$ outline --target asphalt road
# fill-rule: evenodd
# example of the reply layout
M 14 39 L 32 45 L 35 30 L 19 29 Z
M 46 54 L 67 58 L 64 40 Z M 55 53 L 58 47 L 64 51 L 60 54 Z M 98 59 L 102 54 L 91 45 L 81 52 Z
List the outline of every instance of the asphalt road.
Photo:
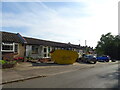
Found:
M 65 73 L 54 75 L 49 76 L 41 78 L 39 78 L 23 81 L 17 82 L 6 84 L 2 87 L 5 88 L 118 88 L 118 64 L 109 65 L 109 64 L 107 65 L 96 66 L 92 68 L 83 69 L 81 70 L 77 70 Z

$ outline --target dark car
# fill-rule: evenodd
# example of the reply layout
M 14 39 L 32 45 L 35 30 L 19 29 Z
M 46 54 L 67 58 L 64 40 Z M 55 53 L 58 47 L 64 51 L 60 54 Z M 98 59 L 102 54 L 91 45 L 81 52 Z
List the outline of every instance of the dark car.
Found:
M 81 62 L 92 63 L 90 64 L 95 64 L 97 61 L 96 57 L 95 57 L 91 55 L 84 55 L 81 60 L 83 61 Z
M 116 60 L 115 59 L 111 59 L 112 62 L 116 62 Z
M 107 55 L 103 55 L 105 56 L 101 56 L 97 57 L 97 61 L 104 62 L 109 62 L 110 61 L 110 57 Z

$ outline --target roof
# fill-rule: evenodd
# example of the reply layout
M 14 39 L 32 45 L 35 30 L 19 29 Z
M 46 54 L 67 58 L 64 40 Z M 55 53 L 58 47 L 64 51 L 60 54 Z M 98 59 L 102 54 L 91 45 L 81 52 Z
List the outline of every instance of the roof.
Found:
M 68 47 L 68 44 L 64 43 L 57 42 L 45 40 L 38 39 L 26 37 L 23 37 L 26 39 L 27 43 L 27 44 L 32 45 L 41 45 L 48 46 L 59 47 L 63 48 L 61 47 L 65 48 Z
M 23 37 L 26 39 L 27 43 L 27 44 L 32 45 L 38 45 L 51 46 L 55 47 L 68 48 L 76 48 L 80 49 L 80 46 L 78 45 L 70 44 L 58 42 L 51 41 L 38 39 L 26 37 Z
M 22 37 L 18 32 L 17 34 L 8 32 L 2 32 L 2 42 L 11 42 L 20 43 L 24 43 L 30 45 L 39 45 L 50 46 L 54 47 L 67 48 L 78 48 L 79 50 L 80 46 L 78 45 L 76 45 L 68 43 L 64 43 L 51 41 L 38 39 L 34 38 L 26 37 Z
M 2 32 L 2 42 L 11 42 L 20 43 L 24 43 L 22 39 L 21 40 L 19 36 L 18 38 L 18 34 L 20 33 L 15 34 L 15 33 L 6 32 Z

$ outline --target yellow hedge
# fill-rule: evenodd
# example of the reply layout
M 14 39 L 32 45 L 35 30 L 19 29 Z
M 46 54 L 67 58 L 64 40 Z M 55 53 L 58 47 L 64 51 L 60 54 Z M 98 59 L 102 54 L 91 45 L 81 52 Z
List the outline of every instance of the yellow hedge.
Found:
M 58 50 L 54 51 L 51 55 L 51 58 L 55 63 L 60 64 L 73 64 L 76 60 L 78 57 L 78 53 L 74 51 L 66 50 Z

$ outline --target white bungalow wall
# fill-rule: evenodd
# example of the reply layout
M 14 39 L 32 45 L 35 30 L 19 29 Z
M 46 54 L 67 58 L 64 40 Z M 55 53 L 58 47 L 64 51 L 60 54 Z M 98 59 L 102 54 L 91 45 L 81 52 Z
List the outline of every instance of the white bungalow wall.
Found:
M 37 46 L 38 48 L 38 53 L 32 53 L 32 46 L 36 46 L 34 45 L 27 45 L 26 48 L 26 56 L 29 57 L 38 58 L 42 58 L 41 51 L 42 53 L 42 46 Z
M 50 52 L 52 49 L 52 47 L 48 46 L 38 46 L 38 53 L 37 54 L 33 54 L 32 51 L 32 46 L 35 46 L 33 45 L 27 45 L 26 48 L 26 55 L 27 57 L 40 58 L 50 58 Z M 46 52 L 44 52 L 44 47 L 46 50 Z M 49 49 L 50 47 L 50 51 Z M 46 56 L 45 57 L 45 55 L 46 55 Z
M 32 53 L 32 46 L 34 45 L 27 45 L 26 48 L 26 55 L 27 57 L 40 58 L 50 58 L 51 56 L 50 57 L 50 53 L 53 49 L 57 50 L 58 49 L 63 49 L 61 48 L 52 47 L 48 46 L 38 46 L 38 53 L 36 54 Z M 81 50 L 73 48 L 72 50 L 75 51 L 77 51 L 79 55 L 79 57 L 81 57 L 83 53 L 83 50 Z M 37 45 L 36 44 L 36 46 L 37 46 Z M 47 50 L 44 50 L 45 49 Z
M 32 49 L 32 46 L 30 45 L 26 45 L 26 56 L 29 57 L 30 57 L 32 52 L 31 53 Z

